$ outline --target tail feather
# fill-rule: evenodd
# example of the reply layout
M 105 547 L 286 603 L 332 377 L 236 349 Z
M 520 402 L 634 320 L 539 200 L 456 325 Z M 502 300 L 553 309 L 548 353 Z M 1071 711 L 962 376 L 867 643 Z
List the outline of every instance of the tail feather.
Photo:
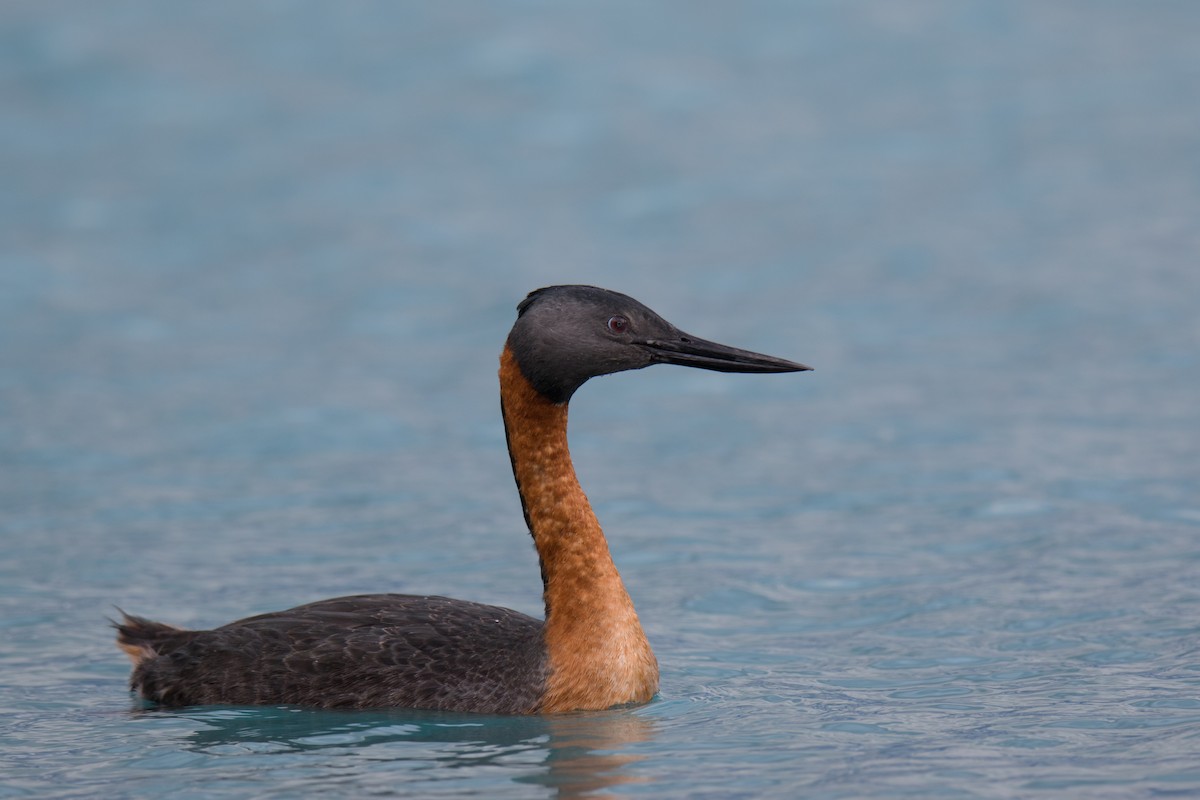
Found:
M 130 658 L 135 667 L 161 654 L 161 647 L 172 641 L 177 641 L 181 633 L 187 632 L 183 629 L 128 614 L 118 608 L 122 618 L 121 623 L 110 619 L 110 623 L 117 632 L 117 644 Z

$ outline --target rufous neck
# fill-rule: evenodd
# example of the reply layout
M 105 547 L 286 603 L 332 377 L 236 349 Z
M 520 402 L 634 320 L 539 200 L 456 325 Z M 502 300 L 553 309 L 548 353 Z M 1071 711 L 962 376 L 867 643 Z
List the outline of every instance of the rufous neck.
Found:
M 512 466 L 526 518 L 541 563 L 546 611 L 545 640 L 551 669 L 543 711 L 577 708 L 603 708 L 622 703 L 649 700 L 658 687 L 658 668 L 633 606 L 612 560 L 604 534 L 576 476 L 567 445 L 567 403 L 554 403 L 538 393 L 524 376 L 511 349 L 506 347 L 501 357 L 500 379 L 502 407 Z
M 502 408 L 510 457 L 525 516 L 542 564 L 543 578 L 547 584 L 547 615 L 551 615 L 551 583 L 564 568 L 575 563 L 568 556 L 586 554 L 591 562 L 590 577 L 599 578 L 616 573 L 602 530 L 576 475 L 569 451 L 567 437 L 568 403 L 554 403 L 537 392 L 523 375 L 511 350 L 506 347 L 502 355 L 500 374 Z

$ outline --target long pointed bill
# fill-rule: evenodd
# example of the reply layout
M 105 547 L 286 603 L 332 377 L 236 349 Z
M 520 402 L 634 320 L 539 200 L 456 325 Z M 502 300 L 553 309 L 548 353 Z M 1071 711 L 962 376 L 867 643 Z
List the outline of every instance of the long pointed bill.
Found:
M 654 362 L 674 364 L 724 372 L 755 373 L 779 373 L 811 370 L 811 367 L 792 361 L 736 348 L 709 341 L 680 332 L 668 338 L 646 340 L 641 342 L 649 351 Z

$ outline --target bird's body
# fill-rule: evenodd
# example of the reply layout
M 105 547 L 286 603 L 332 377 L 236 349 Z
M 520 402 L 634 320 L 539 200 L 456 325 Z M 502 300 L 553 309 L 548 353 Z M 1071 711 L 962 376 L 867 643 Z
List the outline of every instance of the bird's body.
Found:
M 241 620 L 213 630 L 188 632 L 130 616 L 119 626 L 125 647 L 137 664 L 131 683 L 146 698 L 170 706 L 222 704 L 287 704 L 331 708 L 406 707 L 436 709 L 468 709 L 492 713 L 528 713 L 536 708 L 546 669 L 541 637 L 542 621 L 507 609 L 441 597 L 383 594 L 340 597 Z
M 567 409 L 570 396 L 588 377 L 665 362 L 727 371 L 780 372 L 808 369 L 793 362 L 718 345 L 685 335 L 630 297 L 593 287 L 563 286 L 534 291 L 519 307 L 519 316 L 501 356 L 500 379 L 502 408 L 514 475 L 541 565 L 546 613 L 544 621 L 503 608 L 440 597 L 386 594 L 343 597 L 240 620 L 210 631 L 189 631 L 126 615 L 118 627 L 118 642 L 135 664 L 130 685 L 146 699 L 166 705 L 227 704 L 289 704 L 333 708 L 405 707 L 495 713 L 548 713 L 649 701 L 658 689 L 658 665 L 612 559 L 603 532 L 576 478 L 567 446 Z

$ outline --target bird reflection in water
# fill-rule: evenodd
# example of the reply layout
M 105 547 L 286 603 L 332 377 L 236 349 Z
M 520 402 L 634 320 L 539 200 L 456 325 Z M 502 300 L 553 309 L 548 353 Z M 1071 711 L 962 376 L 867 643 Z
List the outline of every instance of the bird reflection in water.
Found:
M 633 769 L 645 756 L 636 754 L 634 746 L 654 740 L 656 721 L 625 709 L 541 716 L 499 716 L 416 710 L 392 710 L 343 712 L 292 707 L 207 707 L 176 710 L 154 707 L 132 712 L 139 715 L 169 715 L 199 723 L 184 741 L 189 750 L 212 756 L 326 751 L 361 756 L 363 769 L 373 773 L 372 782 L 392 778 L 414 792 L 422 781 L 436 782 L 442 790 L 457 779 L 456 770 L 463 770 L 463 780 L 484 769 L 491 780 L 503 772 L 514 783 L 548 787 L 560 798 L 603 797 L 608 788 L 651 780 Z M 337 763 L 339 783 L 355 780 L 346 772 L 353 761 Z M 436 774 L 411 768 L 415 765 L 436 765 Z M 388 768 L 387 763 L 404 769 L 402 775 Z

